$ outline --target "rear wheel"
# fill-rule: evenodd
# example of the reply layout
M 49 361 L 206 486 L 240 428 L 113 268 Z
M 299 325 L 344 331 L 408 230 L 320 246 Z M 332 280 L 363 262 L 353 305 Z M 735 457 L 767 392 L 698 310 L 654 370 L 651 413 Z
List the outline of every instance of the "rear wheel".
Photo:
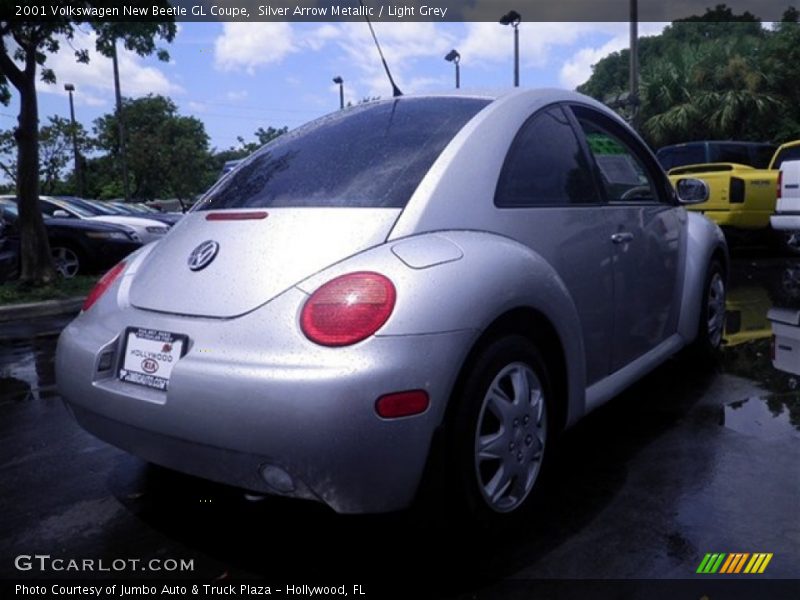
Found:
M 68 279 L 73 278 L 81 272 L 82 264 L 80 254 L 69 246 L 56 244 L 51 247 L 51 255 L 53 259 L 56 270 L 63 278 Z
M 453 490 L 458 496 L 453 499 L 471 519 L 485 525 L 506 524 L 516 520 L 525 511 L 536 488 L 543 465 L 550 432 L 550 385 L 546 366 L 536 346 L 522 336 L 506 336 L 488 344 L 475 360 L 461 390 L 461 398 L 453 398 L 458 404 L 454 413 L 450 464 L 455 465 L 456 479 Z
M 714 259 L 710 262 L 707 272 L 700 313 L 697 336 L 693 344 L 689 347 L 690 353 L 702 358 L 709 358 L 715 355 L 723 341 L 725 322 L 725 310 L 727 290 L 723 267 L 718 259 Z

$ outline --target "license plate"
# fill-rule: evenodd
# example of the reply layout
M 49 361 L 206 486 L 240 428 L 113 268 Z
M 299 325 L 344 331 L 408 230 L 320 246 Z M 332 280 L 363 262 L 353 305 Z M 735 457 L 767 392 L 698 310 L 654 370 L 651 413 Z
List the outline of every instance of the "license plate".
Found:
M 125 335 L 125 344 L 123 352 L 123 360 L 119 372 L 119 379 L 129 382 L 164 391 L 168 389 L 169 379 L 174 366 L 184 353 L 188 339 L 185 335 L 156 330 L 141 328 L 127 328 Z

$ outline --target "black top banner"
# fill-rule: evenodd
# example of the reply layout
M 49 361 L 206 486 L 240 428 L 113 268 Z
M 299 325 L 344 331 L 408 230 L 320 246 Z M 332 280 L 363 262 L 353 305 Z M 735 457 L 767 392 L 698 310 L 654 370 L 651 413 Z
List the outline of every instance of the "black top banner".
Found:
M 507 21 L 535 22 L 666 22 L 701 15 L 721 3 L 716 0 L 502 0 L 348 0 L 94 0 L 0 0 L 0 20 L 46 21 L 67 19 L 78 21 L 215 21 L 261 22 L 273 21 L 306 22 L 357 21 L 367 17 L 373 21 L 398 22 L 408 21 L 453 22 L 497 22 L 511 14 Z M 779 21 L 793 0 L 727 0 L 724 4 L 736 15 L 747 13 L 765 22 Z

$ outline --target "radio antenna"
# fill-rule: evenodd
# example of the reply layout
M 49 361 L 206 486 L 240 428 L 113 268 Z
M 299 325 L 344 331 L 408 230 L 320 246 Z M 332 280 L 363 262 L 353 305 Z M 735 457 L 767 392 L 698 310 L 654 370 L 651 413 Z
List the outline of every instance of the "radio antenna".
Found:
M 385 71 L 393 89 L 393 97 L 398 97 L 403 95 L 400 89 L 398 88 L 393 79 L 377 38 L 372 25 L 369 19 L 366 8 L 364 5 L 363 0 L 359 0 L 359 3 L 363 10 L 365 19 L 367 23 L 383 64 Z

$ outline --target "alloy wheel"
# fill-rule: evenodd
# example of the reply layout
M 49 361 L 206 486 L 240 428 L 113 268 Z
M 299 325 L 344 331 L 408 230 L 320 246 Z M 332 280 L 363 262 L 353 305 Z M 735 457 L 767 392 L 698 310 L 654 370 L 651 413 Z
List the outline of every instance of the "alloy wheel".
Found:
M 485 501 L 492 510 L 503 513 L 511 512 L 523 503 L 533 488 L 540 471 L 547 437 L 547 419 L 545 399 L 541 381 L 530 366 L 520 361 L 507 365 L 498 372 L 484 396 L 477 423 L 474 448 L 474 460 L 479 489 Z
M 54 261 L 54 265 L 58 273 L 63 277 L 67 279 L 75 277 L 78 273 L 80 268 L 80 261 L 76 253 L 72 250 L 66 247 L 56 247 L 51 250 L 51 254 Z

